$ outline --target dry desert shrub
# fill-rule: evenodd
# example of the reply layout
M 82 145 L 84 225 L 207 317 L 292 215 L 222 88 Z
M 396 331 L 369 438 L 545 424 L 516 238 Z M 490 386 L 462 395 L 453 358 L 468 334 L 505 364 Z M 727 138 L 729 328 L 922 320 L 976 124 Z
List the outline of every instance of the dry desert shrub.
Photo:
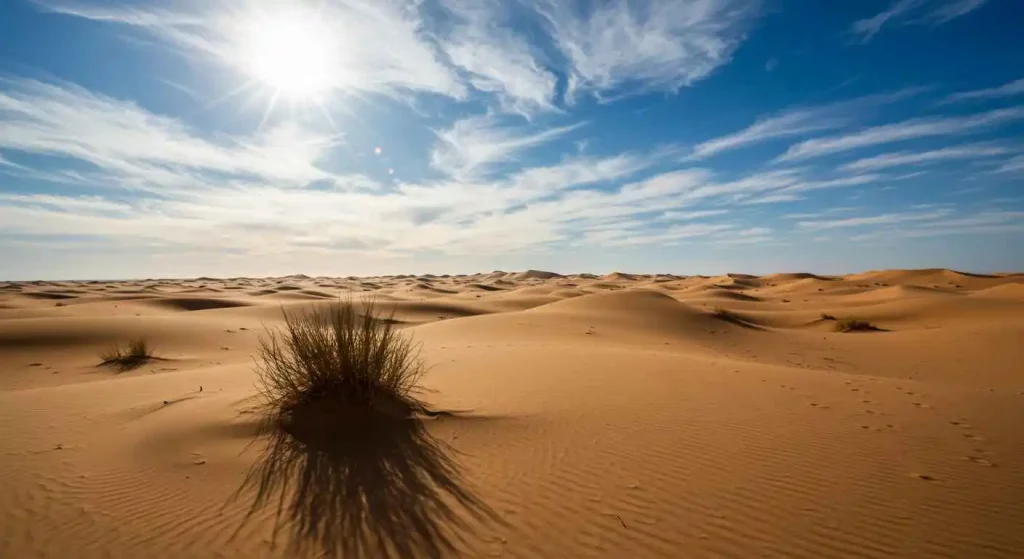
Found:
M 874 331 L 876 331 L 880 329 L 867 321 L 851 318 L 845 318 L 837 321 L 834 329 L 838 332 Z
M 424 370 L 418 346 L 399 332 L 391 316 L 381 316 L 372 300 L 364 300 L 360 306 L 350 301 L 341 301 L 324 308 L 315 308 L 292 314 L 285 312 L 285 325 L 282 329 L 270 330 L 260 341 L 256 369 L 261 403 L 269 418 L 287 423 L 308 412 L 373 411 L 396 412 L 408 415 L 423 410 L 423 406 L 412 394 Z
M 154 357 L 152 352 L 152 348 L 144 338 L 139 337 L 131 340 L 124 346 L 116 344 L 103 351 L 100 355 L 101 361 L 101 365 L 111 366 L 116 368 L 121 371 L 127 371 L 142 366 Z

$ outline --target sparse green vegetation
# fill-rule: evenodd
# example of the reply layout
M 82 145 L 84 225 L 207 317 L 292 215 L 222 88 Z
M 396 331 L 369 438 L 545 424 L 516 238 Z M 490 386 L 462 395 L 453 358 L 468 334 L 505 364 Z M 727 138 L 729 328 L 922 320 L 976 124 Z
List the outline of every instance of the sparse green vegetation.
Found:
M 837 321 L 834 329 L 838 332 L 873 331 L 880 330 L 875 326 L 867 321 L 851 318 L 845 318 Z
M 153 358 L 152 349 L 144 338 L 139 337 L 132 340 L 125 346 L 118 344 L 112 346 L 100 354 L 101 365 L 112 366 L 121 371 L 127 371 L 141 366 Z
M 408 416 L 425 409 L 411 394 L 425 369 L 419 355 L 419 348 L 397 330 L 392 316 L 381 317 L 372 300 L 365 300 L 359 309 L 350 301 L 342 301 L 325 309 L 313 309 L 297 314 L 285 314 L 285 327 L 270 331 L 261 339 L 256 367 L 261 403 L 269 419 L 287 426 L 310 412 L 325 413 L 330 417 L 355 411 L 388 411 Z

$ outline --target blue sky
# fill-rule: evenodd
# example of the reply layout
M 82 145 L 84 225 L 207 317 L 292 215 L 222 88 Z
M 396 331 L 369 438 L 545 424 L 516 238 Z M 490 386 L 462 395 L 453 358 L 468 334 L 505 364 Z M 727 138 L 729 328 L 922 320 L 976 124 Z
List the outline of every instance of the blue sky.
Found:
M 1016 0 L 755 1 L 751 0 L 466 0 L 168 1 L 6 0 L 0 17 L 0 279 L 102 278 L 217 275 L 448 273 L 535 268 L 564 272 L 764 273 L 803 270 L 837 273 L 892 267 L 948 267 L 978 271 L 1024 270 L 1024 5 Z

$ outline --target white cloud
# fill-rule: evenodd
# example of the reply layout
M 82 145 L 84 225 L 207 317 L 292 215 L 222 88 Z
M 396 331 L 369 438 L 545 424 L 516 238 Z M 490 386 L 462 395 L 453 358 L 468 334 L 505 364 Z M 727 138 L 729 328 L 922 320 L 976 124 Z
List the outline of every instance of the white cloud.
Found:
M 953 217 L 946 219 L 926 220 L 916 223 L 908 223 L 907 227 L 870 232 L 850 237 L 855 241 L 863 241 L 898 238 L 923 238 L 927 237 L 1002 234 L 1018 232 L 1024 232 L 1024 212 L 1018 211 L 990 211 Z
M 909 12 L 927 2 L 927 0 L 896 0 L 886 9 L 871 17 L 854 22 L 851 27 L 851 31 L 856 34 L 860 35 L 862 40 L 866 42 L 873 38 L 885 25 L 902 17 Z
M 967 14 L 984 5 L 989 0 L 946 0 L 943 4 L 939 6 L 926 16 L 930 20 L 937 24 L 942 24 Z
M 557 0 L 536 0 L 535 5 L 548 24 L 555 43 L 568 62 L 569 86 L 567 96 L 570 102 L 576 92 L 595 91 L 598 95 L 619 93 L 628 84 L 630 93 L 654 90 L 675 91 L 705 78 L 717 68 L 727 63 L 743 39 L 760 3 L 747 0 L 638 0 L 630 2 L 607 2 L 582 4 Z
M 949 216 L 953 210 L 943 209 L 929 212 L 919 212 L 895 213 L 830 220 L 808 221 L 800 221 L 796 223 L 797 227 L 807 230 L 823 230 L 841 228 L 861 227 L 871 225 L 879 225 L 900 224 L 908 222 L 934 220 Z
M 850 32 L 859 36 L 862 42 L 868 42 L 886 26 L 917 24 L 940 25 L 965 15 L 984 5 L 988 0 L 894 0 L 887 8 L 871 17 L 856 21 L 851 26 Z
M 504 12 L 497 0 L 444 0 L 445 6 L 459 21 L 454 30 L 440 45 L 454 65 L 470 73 L 470 83 L 476 90 L 495 94 L 506 111 L 529 115 L 535 112 L 555 110 L 554 99 L 557 79 L 540 61 L 533 47 L 524 36 L 514 33 L 506 20 Z
M 1024 155 L 1020 155 L 1003 162 L 995 171 L 997 173 L 1011 173 L 1024 172 Z
M 76 212 L 99 212 L 103 213 L 118 212 L 127 212 L 131 210 L 131 206 L 125 203 L 113 201 L 97 196 L 72 196 L 37 194 L 0 193 L 0 202 L 19 206 L 66 210 Z
M 674 211 L 665 212 L 658 218 L 666 220 L 689 220 L 715 216 L 729 213 L 729 210 L 723 209 L 717 209 L 713 210 Z
M 810 180 L 782 188 L 777 192 L 784 193 L 805 192 L 818 190 L 870 184 L 878 182 L 884 178 L 880 175 L 876 174 L 865 174 L 825 180 Z
M 861 209 L 859 206 L 841 206 L 839 207 L 835 207 L 827 208 L 817 212 L 792 213 L 781 216 L 786 219 L 809 220 L 815 220 L 832 215 L 857 211 Z
M 706 237 L 714 234 L 734 230 L 735 226 L 727 224 L 691 224 L 670 227 L 657 232 L 643 233 L 638 233 L 634 231 L 618 231 L 616 236 L 610 235 L 603 239 L 605 245 L 614 247 L 650 244 L 662 244 L 674 241 L 699 237 Z
M 493 165 L 514 160 L 519 154 L 549 142 L 581 126 L 581 123 L 536 131 L 502 125 L 498 119 L 492 115 L 469 117 L 458 121 L 449 129 L 436 132 L 439 141 L 431 156 L 431 163 L 433 167 L 453 177 L 467 180 L 487 173 Z
M 27 168 L 19 164 L 14 163 L 14 162 L 7 159 L 0 153 L 0 167 L 5 167 L 19 169 L 27 169 Z
M 748 127 L 740 131 L 706 141 L 695 146 L 690 158 L 696 160 L 707 158 L 723 152 L 740 148 L 774 139 L 804 135 L 824 130 L 840 128 L 853 122 L 875 108 L 911 97 L 927 90 L 927 88 L 917 87 L 900 90 L 895 92 L 871 95 L 844 101 L 811 107 L 793 109 L 776 115 L 760 119 Z
M 953 102 L 994 99 L 1022 95 L 1024 95 L 1024 78 L 995 87 L 961 92 L 950 94 L 944 101 L 948 103 Z
M 214 140 L 203 138 L 177 120 L 147 112 L 134 104 L 93 93 L 71 84 L 53 84 L 24 79 L 6 81 L 10 87 L 0 92 L 0 148 L 34 154 L 74 159 L 90 163 L 92 170 L 68 176 L 101 183 L 105 180 L 120 187 L 158 190 L 166 194 L 170 189 L 189 188 L 200 172 L 215 172 L 240 177 L 257 177 L 280 184 L 297 186 L 319 180 L 341 180 L 316 165 L 338 143 L 335 137 L 304 131 L 293 125 L 285 125 L 259 135 Z
M 782 193 L 778 194 L 771 194 L 764 196 L 745 200 L 740 202 L 741 205 L 756 205 L 795 201 L 802 200 L 802 196 L 795 194 L 789 194 Z
M 722 238 L 715 239 L 711 244 L 718 245 L 738 245 L 755 244 L 769 242 L 773 240 L 772 233 L 774 232 L 771 228 L 759 227 L 749 228 L 730 232 Z
M 695 146 L 691 159 L 703 159 L 720 153 L 773 139 L 807 134 L 813 132 L 842 126 L 845 122 L 836 118 L 830 119 L 811 110 L 797 110 L 771 117 L 760 119 L 746 129 L 701 143 Z
M 972 145 L 955 146 L 922 152 L 910 152 L 904 151 L 884 154 L 867 158 L 860 159 L 843 165 L 841 169 L 845 171 L 871 171 L 894 167 L 934 163 L 960 159 L 969 159 L 982 158 L 1006 154 L 1012 152 L 1010 148 L 985 144 L 974 144 Z
M 1024 108 L 1008 108 L 966 116 L 918 118 L 896 123 L 872 127 L 851 134 L 806 140 L 790 147 L 778 160 L 783 161 L 801 160 L 865 147 L 921 138 L 970 133 L 1024 118 Z

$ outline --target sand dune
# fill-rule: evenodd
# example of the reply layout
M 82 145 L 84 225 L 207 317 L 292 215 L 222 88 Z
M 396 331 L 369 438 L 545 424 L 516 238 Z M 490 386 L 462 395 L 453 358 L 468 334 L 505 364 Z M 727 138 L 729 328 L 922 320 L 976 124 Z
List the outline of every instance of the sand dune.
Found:
M 836 277 L 806 273 L 706 276 L 557 274 L 539 271 L 353 278 L 325 277 L 156 279 L 119 282 L 0 282 L 0 557 L 316 557 L 323 534 L 358 542 L 375 538 L 404 542 L 405 556 L 524 557 L 936 557 L 1017 558 L 1024 552 L 1024 451 L 1019 426 L 1024 423 L 1024 274 L 986 275 L 933 269 L 876 271 Z M 298 448 L 282 455 L 256 438 L 255 418 L 243 412 L 254 392 L 252 364 L 260 336 L 289 312 L 330 305 L 346 296 L 372 296 L 420 345 L 430 371 L 423 381 L 426 399 L 437 409 L 459 411 L 424 421 L 425 433 L 387 436 L 341 465 Z M 327 531 L 300 535 L 286 527 L 276 534 L 273 507 L 259 507 L 243 481 L 252 466 L 291 460 L 278 481 L 307 483 L 310 507 L 286 511 L 290 522 Z M 100 365 L 102 349 L 144 335 L 159 357 L 126 372 Z M 870 321 L 879 331 L 836 333 L 834 324 L 845 317 Z M 409 470 L 432 471 L 434 486 L 410 487 Z M 356 533 L 329 532 L 352 524 L 358 518 Z

